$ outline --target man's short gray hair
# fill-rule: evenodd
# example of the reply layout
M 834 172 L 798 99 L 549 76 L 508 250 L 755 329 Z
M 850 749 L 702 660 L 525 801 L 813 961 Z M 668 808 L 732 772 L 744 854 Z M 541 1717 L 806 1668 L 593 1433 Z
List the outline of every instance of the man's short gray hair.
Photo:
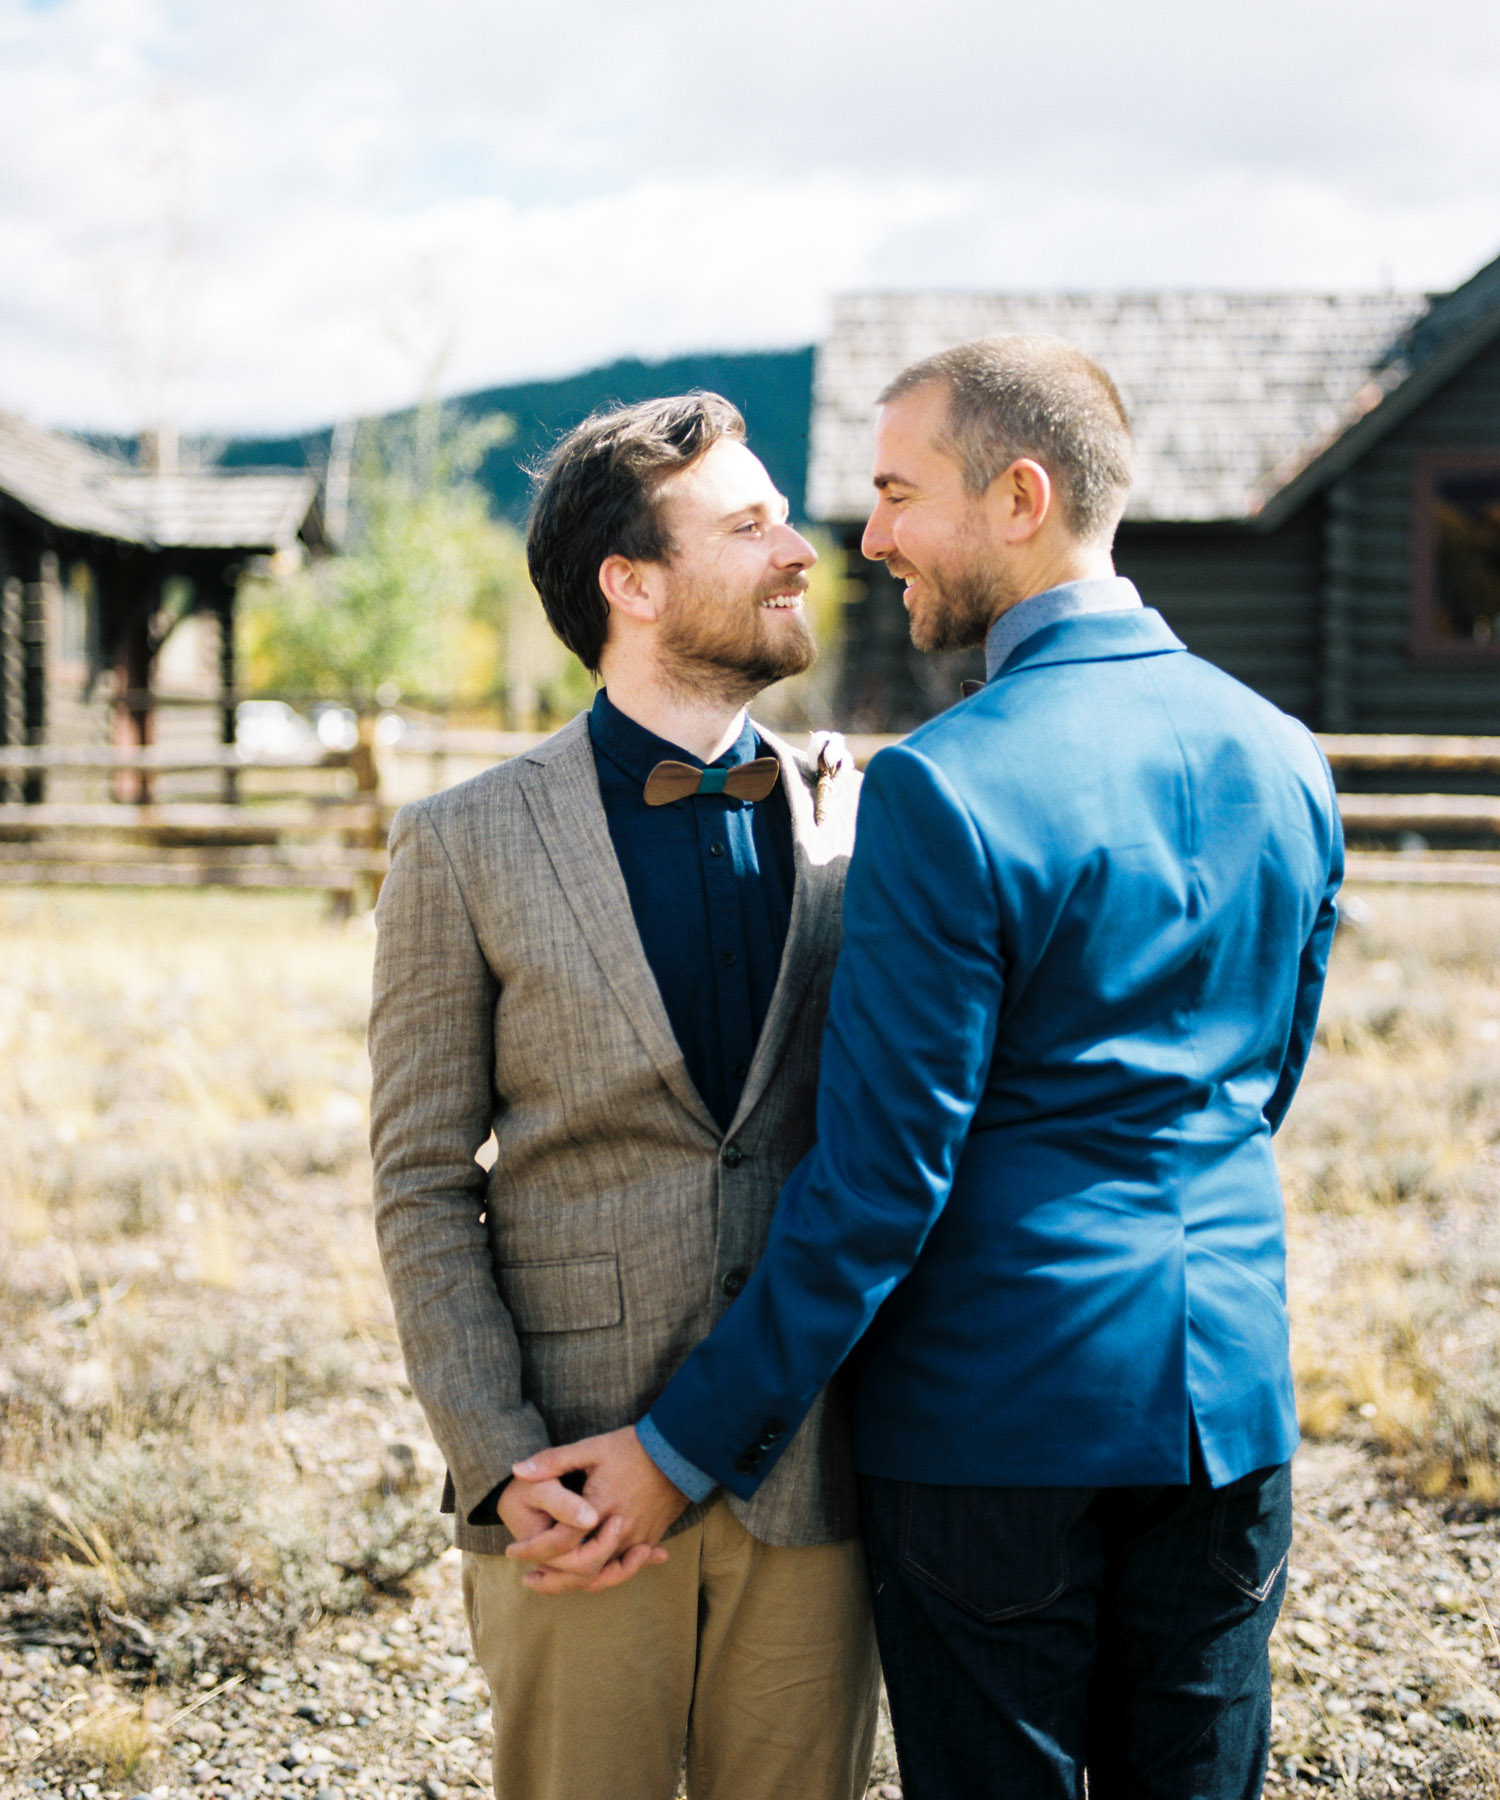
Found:
M 942 444 L 960 464 L 966 489 L 977 497 L 1018 458 L 1031 458 L 1045 468 L 1058 489 L 1065 522 L 1079 542 L 1110 541 L 1124 509 L 1134 474 L 1133 441 L 1125 409 L 1114 383 L 1101 367 L 1066 341 L 1052 336 L 1018 334 L 968 342 L 928 357 L 904 369 L 879 395 L 881 405 L 925 386 L 946 386 L 950 398 Z

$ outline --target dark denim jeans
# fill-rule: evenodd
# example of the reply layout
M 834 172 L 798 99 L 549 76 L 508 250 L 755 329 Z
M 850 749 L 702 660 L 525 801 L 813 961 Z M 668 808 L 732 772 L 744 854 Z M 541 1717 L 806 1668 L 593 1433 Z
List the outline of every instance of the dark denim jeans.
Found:
M 1257 1800 L 1268 1758 L 1270 1711 L 1268 1640 L 1283 1598 L 1291 1527 L 1290 1466 L 1262 1470 L 1214 1491 L 1196 1458 L 1188 1486 L 1099 1489 L 948 1487 L 861 1477 L 861 1502 L 879 1640 L 906 1800 L 1083 1800 L 1086 1768 L 1089 1800 Z

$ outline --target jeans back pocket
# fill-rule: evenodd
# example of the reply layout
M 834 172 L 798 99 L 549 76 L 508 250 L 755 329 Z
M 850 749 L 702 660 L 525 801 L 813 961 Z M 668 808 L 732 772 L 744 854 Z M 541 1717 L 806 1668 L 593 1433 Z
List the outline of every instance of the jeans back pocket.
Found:
M 1255 1472 L 1229 1484 L 1216 1495 L 1209 1529 L 1209 1561 L 1214 1570 L 1246 1597 L 1258 1603 L 1267 1600 L 1288 1559 L 1292 1534 L 1291 1471 L 1289 1463 Z
M 901 1483 L 899 1555 L 904 1568 L 951 1603 L 988 1624 L 1019 1617 L 1044 1609 L 1061 1595 L 1069 1579 L 1068 1535 L 1097 1492 L 1086 1488 L 1017 1488 Z

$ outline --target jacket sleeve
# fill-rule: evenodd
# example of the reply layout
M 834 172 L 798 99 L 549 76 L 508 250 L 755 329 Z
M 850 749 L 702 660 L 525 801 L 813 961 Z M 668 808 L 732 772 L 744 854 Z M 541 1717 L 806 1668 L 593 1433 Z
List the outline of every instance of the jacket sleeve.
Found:
M 495 1283 L 485 1214 L 487 1178 L 474 1157 L 490 1133 L 493 1114 L 493 1021 L 499 986 L 479 945 L 451 863 L 425 806 L 404 807 L 392 827 L 390 871 L 377 908 L 378 931 L 369 1037 L 372 1077 L 371 1125 L 376 1233 L 410 1382 L 450 1470 L 460 1516 L 467 1518 L 509 1475 L 511 1463 L 546 1446 L 549 1437 L 538 1411 L 522 1397 L 518 1337 Z
M 763 1257 L 749 1283 L 714 1332 L 695 1348 L 651 1409 L 648 1419 L 674 1450 L 744 1499 L 755 1492 L 820 1390 L 865 1331 L 883 1300 L 912 1266 L 947 1200 L 959 1154 L 988 1074 L 1003 986 L 997 895 L 989 861 L 969 815 L 939 770 L 917 751 L 897 746 L 873 758 L 861 793 L 856 843 L 845 890 L 843 947 L 832 984 L 817 1106 L 818 1142 L 782 1190 Z
M 1330 810 L 1324 822 L 1328 845 L 1328 872 L 1311 931 L 1301 950 L 1292 1024 L 1277 1084 L 1263 1111 L 1272 1132 L 1278 1130 L 1290 1106 L 1312 1048 L 1331 949 L 1337 925 L 1336 896 L 1342 882 L 1344 870 L 1344 844 L 1333 776 L 1324 760 Z

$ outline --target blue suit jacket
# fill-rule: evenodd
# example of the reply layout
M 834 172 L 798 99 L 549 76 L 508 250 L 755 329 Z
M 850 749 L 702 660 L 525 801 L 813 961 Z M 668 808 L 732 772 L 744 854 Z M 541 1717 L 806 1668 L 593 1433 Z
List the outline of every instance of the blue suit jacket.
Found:
M 816 1146 L 783 1189 L 766 1254 L 731 1312 L 680 1368 L 649 1415 L 670 1445 L 737 1494 L 752 1493 L 823 1382 L 855 1350 L 855 1466 L 868 1473 L 934 1483 L 1092 1486 L 1186 1482 L 1193 1421 L 1214 1484 L 1287 1459 L 1297 1441 L 1285 1316 L 1283 1207 L 1271 1146 L 1311 1045 L 1333 928 L 1343 849 L 1331 775 L 1310 733 L 1249 690 L 1187 652 L 1155 611 L 1063 619 L 1026 640 L 981 692 L 872 760 L 864 787 L 823 1055 Z

